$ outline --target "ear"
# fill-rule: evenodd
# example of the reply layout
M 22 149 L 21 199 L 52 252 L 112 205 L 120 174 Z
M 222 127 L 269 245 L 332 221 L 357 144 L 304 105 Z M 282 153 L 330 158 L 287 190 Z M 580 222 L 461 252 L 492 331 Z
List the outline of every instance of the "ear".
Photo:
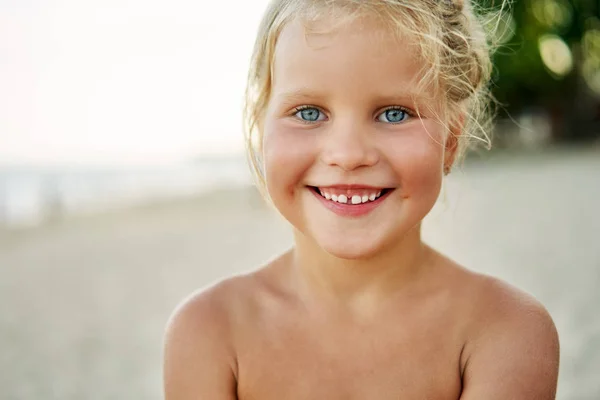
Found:
M 465 115 L 461 114 L 457 119 L 451 122 L 446 138 L 444 146 L 444 173 L 447 175 L 450 171 L 453 165 L 458 154 L 458 148 L 459 138 L 462 134 L 463 129 L 464 127 Z

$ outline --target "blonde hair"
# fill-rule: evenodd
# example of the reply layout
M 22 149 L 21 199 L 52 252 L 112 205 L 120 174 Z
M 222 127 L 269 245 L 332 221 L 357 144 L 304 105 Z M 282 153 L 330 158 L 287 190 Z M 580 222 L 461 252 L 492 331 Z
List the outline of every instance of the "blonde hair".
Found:
M 278 37 L 286 24 L 297 18 L 302 18 L 305 22 L 317 20 L 326 15 L 335 15 L 335 20 L 342 24 L 350 19 L 365 15 L 377 17 L 395 32 L 410 35 L 417 39 L 419 55 L 425 61 L 419 84 L 443 95 L 444 101 L 445 118 L 438 116 L 448 128 L 456 124 L 462 125 L 462 132 L 457 137 L 457 158 L 461 158 L 474 144 L 483 143 L 489 148 L 491 144 L 489 133 L 492 117 L 489 106 L 491 97 L 488 86 L 492 69 L 491 56 L 492 45 L 485 32 L 483 14 L 477 14 L 469 0 L 271 0 L 259 28 L 251 61 L 245 97 L 244 122 L 247 155 L 259 188 L 265 194 L 265 181 L 261 163 L 262 131 L 264 115 L 270 99 L 275 49 Z

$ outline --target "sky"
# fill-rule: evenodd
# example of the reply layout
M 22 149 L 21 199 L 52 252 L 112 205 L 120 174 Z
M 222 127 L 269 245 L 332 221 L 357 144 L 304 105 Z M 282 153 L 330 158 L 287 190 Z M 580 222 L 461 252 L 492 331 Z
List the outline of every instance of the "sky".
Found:
M 256 30 L 267 0 L 0 0 L 0 164 L 152 164 L 174 163 L 201 155 L 229 154 L 243 151 L 241 107 L 247 69 Z

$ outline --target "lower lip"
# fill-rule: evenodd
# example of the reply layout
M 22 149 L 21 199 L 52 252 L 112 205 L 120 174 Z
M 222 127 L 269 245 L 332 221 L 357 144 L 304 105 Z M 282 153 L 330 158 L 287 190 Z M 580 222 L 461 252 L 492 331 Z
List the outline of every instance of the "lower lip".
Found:
M 307 189 L 327 208 L 338 215 L 346 217 L 358 217 L 363 216 L 369 213 L 379 206 L 389 195 L 393 190 L 388 191 L 374 201 L 367 201 L 369 202 L 354 205 L 352 204 L 344 204 L 325 199 L 324 197 L 317 193 L 313 189 L 309 188 Z

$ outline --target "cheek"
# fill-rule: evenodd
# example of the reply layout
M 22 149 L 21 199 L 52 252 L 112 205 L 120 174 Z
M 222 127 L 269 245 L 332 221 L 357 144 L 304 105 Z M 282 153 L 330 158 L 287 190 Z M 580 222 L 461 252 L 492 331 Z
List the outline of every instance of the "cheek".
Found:
M 294 129 L 279 121 L 266 121 L 264 129 L 263 152 L 265 175 L 269 191 L 279 192 L 286 189 L 291 191 L 301 183 L 306 172 L 314 162 L 316 153 L 315 138 L 314 134 L 305 130 L 301 131 Z
M 434 138 L 430 137 L 427 133 L 423 132 L 420 134 L 407 137 L 402 145 L 390 145 L 389 147 L 393 153 L 388 159 L 394 160 L 394 166 L 400 177 L 402 186 L 406 195 L 412 196 L 416 195 L 429 197 L 429 195 L 437 198 L 441 186 L 442 174 L 442 167 L 444 152 L 442 144 Z

